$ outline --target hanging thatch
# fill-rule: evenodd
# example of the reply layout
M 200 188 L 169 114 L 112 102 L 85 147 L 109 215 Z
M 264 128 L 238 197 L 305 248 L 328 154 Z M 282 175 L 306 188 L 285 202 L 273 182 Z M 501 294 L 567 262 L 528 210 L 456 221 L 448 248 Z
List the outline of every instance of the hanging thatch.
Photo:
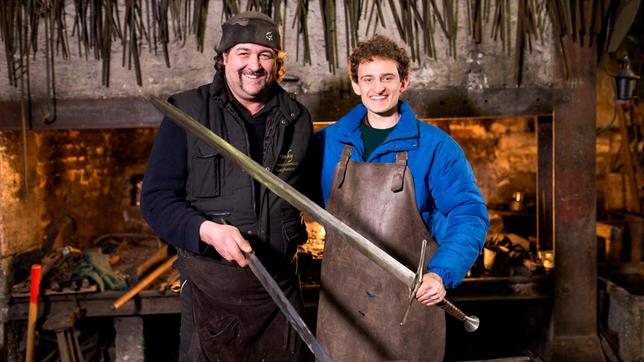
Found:
M 66 57 L 74 55 L 102 60 L 102 85 L 108 86 L 113 41 L 122 45 L 122 65 L 134 69 L 138 85 L 142 84 L 140 56 L 144 43 L 151 52 L 164 56 L 166 66 L 171 67 L 168 46 L 172 38 L 184 44 L 191 37 L 203 52 L 207 13 L 211 4 L 208 0 L 54 0 L 46 1 L 24 0 L 9 0 L 0 2 L 0 36 L 5 48 L 7 72 L 10 84 L 29 93 L 29 57 L 44 47 L 49 94 L 55 98 L 54 56 Z M 398 35 L 409 47 L 413 59 L 419 61 L 425 57 L 437 59 L 436 36 L 448 39 L 447 55 L 457 57 L 458 29 L 466 29 L 476 44 L 487 38 L 501 43 L 506 54 L 514 57 L 516 84 L 520 83 L 523 52 L 531 50 L 534 42 L 542 41 L 548 20 L 557 38 L 569 36 L 582 44 L 593 40 L 605 28 L 619 1 L 607 0 L 580 1 L 576 0 L 387 0 L 345 0 L 344 5 L 344 24 L 338 24 L 336 0 L 319 0 L 325 35 L 325 52 L 330 71 L 335 72 L 339 65 L 338 27 L 343 25 L 346 35 L 347 53 L 361 38 L 371 36 L 379 27 L 397 31 Z M 284 32 L 293 28 L 297 33 L 296 58 L 306 64 L 312 63 L 308 28 L 309 0 L 296 0 L 295 18 L 287 25 L 286 12 L 287 0 L 220 0 L 213 5 L 222 7 L 222 17 L 227 18 L 241 10 L 254 10 L 263 12 L 274 18 Z M 64 9 L 73 2 L 73 22 L 69 23 Z M 465 4 L 466 14 L 459 13 Z M 516 26 L 512 26 L 512 18 L 516 18 Z

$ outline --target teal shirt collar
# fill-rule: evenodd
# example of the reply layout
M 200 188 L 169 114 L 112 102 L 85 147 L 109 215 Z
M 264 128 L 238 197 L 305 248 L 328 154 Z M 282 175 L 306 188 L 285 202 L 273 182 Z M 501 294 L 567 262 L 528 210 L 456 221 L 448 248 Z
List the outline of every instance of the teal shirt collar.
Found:
M 416 149 L 419 143 L 419 129 L 418 122 L 413 111 L 407 102 L 399 102 L 399 108 L 401 118 L 384 142 L 374 150 L 367 161 L 371 161 L 386 153 L 401 151 L 408 151 Z M 335 124 L 339 128 L 340 142 L 352 145 L 355 153 L 353 159 L 361 159 L 364 152 L 364 148 L 359 128 L 367 113 L 367 109 L 363 104 L 359 104 Z

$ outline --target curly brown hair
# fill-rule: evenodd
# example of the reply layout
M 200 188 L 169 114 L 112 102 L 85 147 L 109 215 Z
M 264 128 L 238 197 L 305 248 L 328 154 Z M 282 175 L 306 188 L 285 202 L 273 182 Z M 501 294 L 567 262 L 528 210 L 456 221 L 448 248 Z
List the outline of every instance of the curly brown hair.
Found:
M 280 50 L 276 50 L 276 59 L 275 57 L 276 65 L 276 80 L 278 83 L 282 81 L 286 73 L 284 64 L 285 62 L 286 52 Z M 216 71 L 222 71 L 223 73 L 225 67 L 223 61 L 223 54 L 229 51 L 229 49 L 223 52 L 216 51 L 216 54 L 214 58 L 214 67 Z
M 358 83 L 358 68 L 361 63 L 371 61 L 375 58 L 397 61 L 397 68 L 401 80 L 408 78 L 410 59 L 405 49 L 400 47 L 393 40 L 381 35 L 375 35 L 370 39 L 359 43 L 352 51 L 349 57 L 349 76 L 354 82 Z

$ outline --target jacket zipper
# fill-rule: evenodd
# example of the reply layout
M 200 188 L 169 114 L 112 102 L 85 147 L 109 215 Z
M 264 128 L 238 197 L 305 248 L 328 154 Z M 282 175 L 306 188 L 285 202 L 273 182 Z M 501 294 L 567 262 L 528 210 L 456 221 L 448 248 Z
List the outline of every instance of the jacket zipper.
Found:
M 280 127 L 280 112 L 276 109 L 274 109 L 269 117 L 263 144 L 263 158 L 262 163 L 266 170 L 271 173 L 279 156 L 279 150 L 281 150 L 283 139 L 283 127 Z M 261 194 L 259 199 L 260 205 L 260 214 L 258 218 L 258 230 L 261 236 L 267 239 L 267 235 L 264 234 L 263 225 L 263 216 L 264 208 L 263 208 L 266 197 L 268 191 L 266 187 L 261 188 Z M 271 127 L 275 127 L 275 132 L 273 137 L 278 137 L 279 144 L 275 147 L 269 149 L 269 143 L 267 138 L 270 133 Z M 270 150 L 270 152 L 275 153 L 275 150 L 278 150 L 278 156 L 272 155 L 273 160 L 271 165 L 266 165 L 266 156 Z
M 229 113 L 242 129 L 242 137 L 244 138 L 244 142 L 246 147 L 245 154 L 250 155 L 250 148 L 247 131 L 243 121 L 239 119 L 239 117 L 236 112 L 229 103 L 225 105 L 225 110 Z M 256 207 L 256 201 L 254 196 L 255 194 L 255 180 L 249 175 L 244 171 L 248 176 L 250 180 L 251 198 L 251 205 L 253 211 L 257 210 Z

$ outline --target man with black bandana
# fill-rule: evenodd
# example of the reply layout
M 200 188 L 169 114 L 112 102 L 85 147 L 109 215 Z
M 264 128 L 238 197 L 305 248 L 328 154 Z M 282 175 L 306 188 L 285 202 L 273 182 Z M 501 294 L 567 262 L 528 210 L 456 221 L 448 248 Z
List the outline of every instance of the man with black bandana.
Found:
M 302 342 L 248 267 L 243 253 L 253 250 L 275 279 L 297 310 L 302 311 L 302 303 L 294 267 L 294 256 L 298 245 L 306 241 L 307 235 L 298 210 L 277 197 L 216 151 L 166 118 L 162 122 L 150 156 L 143 184 L 141 207 L 144 218 L 163 240 L 177 247 L 182 278 L 182 304 L 180 360 L 256 361 L 265 360 L 295 361 L 303 359 Z M 282 179 L 313 199 L 318 198 L 319 192 L 314 186 L 319 176 L 319 166 L 312 158 L 312 125 L 308 111 L 285 92 L 277 83 L 284 76 L 284 55 L 277 26 L 268 16 L 256 12 L 244 12 L 233 17 L 222 25 L 222 37 L 216 49 L 215 66 L 216 72 L 212 83 L 169 97 L 171 102 Z

